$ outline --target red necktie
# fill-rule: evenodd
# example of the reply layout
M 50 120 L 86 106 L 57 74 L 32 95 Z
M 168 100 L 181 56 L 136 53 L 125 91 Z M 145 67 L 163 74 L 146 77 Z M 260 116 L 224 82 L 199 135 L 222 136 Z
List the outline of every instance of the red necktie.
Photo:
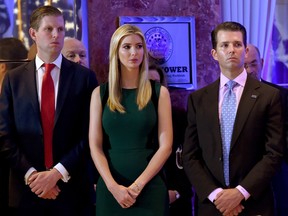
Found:
M 45 73 L 43 77 L 42 85 L 41 102 L 41 115 L 43 131 L 44 141 L 45 164 L 45 165 L 47 169 L 52 168 L 53 162 L 52 148 L 53 132 L 54 123 L 55 107 L 55 100 L 54 85 L 53 80 L 51 76 L 51 70 L 56 66 L 53 64 L 44 64 L 45 68 Z

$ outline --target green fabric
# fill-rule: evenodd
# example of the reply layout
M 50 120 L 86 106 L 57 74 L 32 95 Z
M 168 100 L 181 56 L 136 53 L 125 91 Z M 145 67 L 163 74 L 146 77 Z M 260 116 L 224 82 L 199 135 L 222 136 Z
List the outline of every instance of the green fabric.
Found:
M 156 111 L 151 100 L 143 110 L 139 111 L 136 102 L 136 89 L 122 89 L 123 96 L 122 101 L 122 105 L 126 108 L 126 113 L 122 114 L 115 112 L 111 112 L 106 105 L 103 111 L 102 122 L 104 131 L 108 135 L 109 143 L 105 142 L 107 153 L 108 162 L 113 176 L 118 183 L 125 186 L 131 185 L 147 166 L 154 152 L 148 145 L 150 141 L 150 137 L 153 132 L 157 119 Z M 136 202 L 131 208 L 123 209 L 117 202 L 112 195 L 107 189 L 101 177 L 97 183 L 96 198 L 96 216 L 118 216 L 122 215 L 129 216 L 160 216 L 168 215 L 168 195 L 166 185 L 161 177 L 157 175 L 145 186 Z M 156 83 L 156 92 L 159 94 L 160 85 Z

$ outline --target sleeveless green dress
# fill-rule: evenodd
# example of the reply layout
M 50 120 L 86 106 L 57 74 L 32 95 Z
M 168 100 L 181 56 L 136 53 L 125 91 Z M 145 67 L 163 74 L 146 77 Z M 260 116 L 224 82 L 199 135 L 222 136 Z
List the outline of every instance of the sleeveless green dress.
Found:
M 122 114 L 118 112 L 111 112 L 109 108 L 105 105 L 102 116 L 102 123 L 104 131 L 107 134 L 109 142 L 105 142 L 106 155 L 112 175 L 117 182 L 122 185 L 127 186 L 131 185 L 147 166 L 155 151 L 149 147 L 149 136 L 153 133 L 153 129 L 157 121 L 157 115 L 152 101 L 143 109 L 140 112 L 136 103 L 136 89 L 122 89 L 122 105 L 126 108 L 126 113 Z M 129 208 L 125 209 L 121 207 L 113 196 L 108 190 L 101 176 L 97 182 L 96 197 L 96 216 L 164 216 L 169 215 L 169 204 L 167 188 L 159 173 L 144 187 L 133 206 Z M 156 83 L 156 92 L 159 94 L 160 85 Z

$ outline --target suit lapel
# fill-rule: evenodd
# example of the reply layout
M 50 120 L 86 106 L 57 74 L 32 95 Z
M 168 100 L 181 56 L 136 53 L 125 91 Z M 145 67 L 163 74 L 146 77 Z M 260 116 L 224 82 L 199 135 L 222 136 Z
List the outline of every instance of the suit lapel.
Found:
M 231 150 L 239 136 L 250 113 L 255 103 L 260 95 L 259 91 L 257 90 L 260 86 L 260 85 L 259 81 L 255 80 L 252 78 L 248 76 L 239 104 L 235 121 L 232 139 L 231 144 Z
M 27 80 L 27 84 L 26 88 L 27 94 L 28 95 L 31 102 L 32 106 L 34 110 L 37 114 L 39 118 L 39 123 L 40 121 L 40 106 L 38 98 L 36 77 L 36 71 L 35 60 L 32 60 L 26 65 L 24 73 Z
M 220 146 L 218 150 L 221 152 L 221 134 L 220 130 L 219 111 L 219 91 L 220 79 L 217 80 L 207 88 L 206 93 L 207 93 L 207 97 L 202 97 L 207 99 L 205 102 L 205 106 L 202 107 L 207 107 L 208 110 L 205 111 L 205 112 L 208 116 L 205 117 L 208 119 L 209 123 L 213 129 L 211 129 L 212 135 L 218 139 L 214 140 L 218 142 L 217 143 L 216 146 Z
M 219 79 L 211 85 L 209 87 L 206 92 L 207 92 L 208 96 L 207 99 L 206 104 L 210 111 L 211 115 L 209 121 L 213 121 L 210 123 L 214 125 L 214 124 L 218 123 L 219 126 L 219 107 L 218 103 L 219 93 L 219 83 L 220 83 Z
M 218 159 L 222 157 L 222 143 L 220 127 L 219 112 L 219 92 L 220 78 L 213 83 L 211 85 L 207 86 L 206 92 L 207 96 L 202 98 L 204 99 L 205 97 L 205 103 L 203 103 L 203 108 L 201 106 L 200 109 L 207 109 L 208 110 L 204 110 L 205 115 L 205 119 L 201 119 L 206 125 L 208 121 L 209 129 L 205 132 L 207 135 L 212 137 L 213 142 L 209 148 L 213 148 L 213 159 L 217 158 Z M 215 170 L 219 170 L 213 174 L 222 182 L 223 186 L 224 184 L 223 166 L 222 163 L 214 163 L 215 167 Z M 211 160 L 213 160 L 212 157 Z
M 63 107 L 63 105 L 67 97 L 68 92 L 71 85 L 72 78 L 74 74 L 73 70 L 71 70 L 71 63 L 63 57 L 62 59 L 61 68 L 60 74 L 58 91 L 57 102 L 56 110 L 55 115 L 55 121 L 54 125 L 56 124 L 60 114 Z

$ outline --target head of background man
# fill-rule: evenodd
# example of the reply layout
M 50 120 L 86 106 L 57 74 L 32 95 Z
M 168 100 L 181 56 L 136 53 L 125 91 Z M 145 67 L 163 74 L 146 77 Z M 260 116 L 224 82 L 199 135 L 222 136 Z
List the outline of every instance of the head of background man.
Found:
M 263 60 L 260 56 L 260 54 L 259 49 L 255 46 L 251 44 L 249 44 L 247 45 L 248 51 L 245 58 L 245 62 L 244 66 L 248 74 L 249 75 L 258 80 L 260 80 L 263 66 Z
M 89 68 L 87 56 L 87 51 L 83 43 L 79 40 L 75 38 L 73 38 L 68 37 L 64 39 L 64 45 L 62 51 L 61 51 L 65 58 L 67 58 L 67 59 L 82 65 L 88 68 Z
M 15 61 L 14 63 L 8 62 L 0 62 L 0 93 L 1 91 L 1 86 L 6 72 L 22 64 L 20 61 L 22 60 L 26 60 L 28 51 L 21 40 L 17 38 L 10 37 L 8 38 L 4 38 L 0 39 L 0 59 L 5 60 L 10 60 Z M 19 63 L 15 62 L 19 61 Z

